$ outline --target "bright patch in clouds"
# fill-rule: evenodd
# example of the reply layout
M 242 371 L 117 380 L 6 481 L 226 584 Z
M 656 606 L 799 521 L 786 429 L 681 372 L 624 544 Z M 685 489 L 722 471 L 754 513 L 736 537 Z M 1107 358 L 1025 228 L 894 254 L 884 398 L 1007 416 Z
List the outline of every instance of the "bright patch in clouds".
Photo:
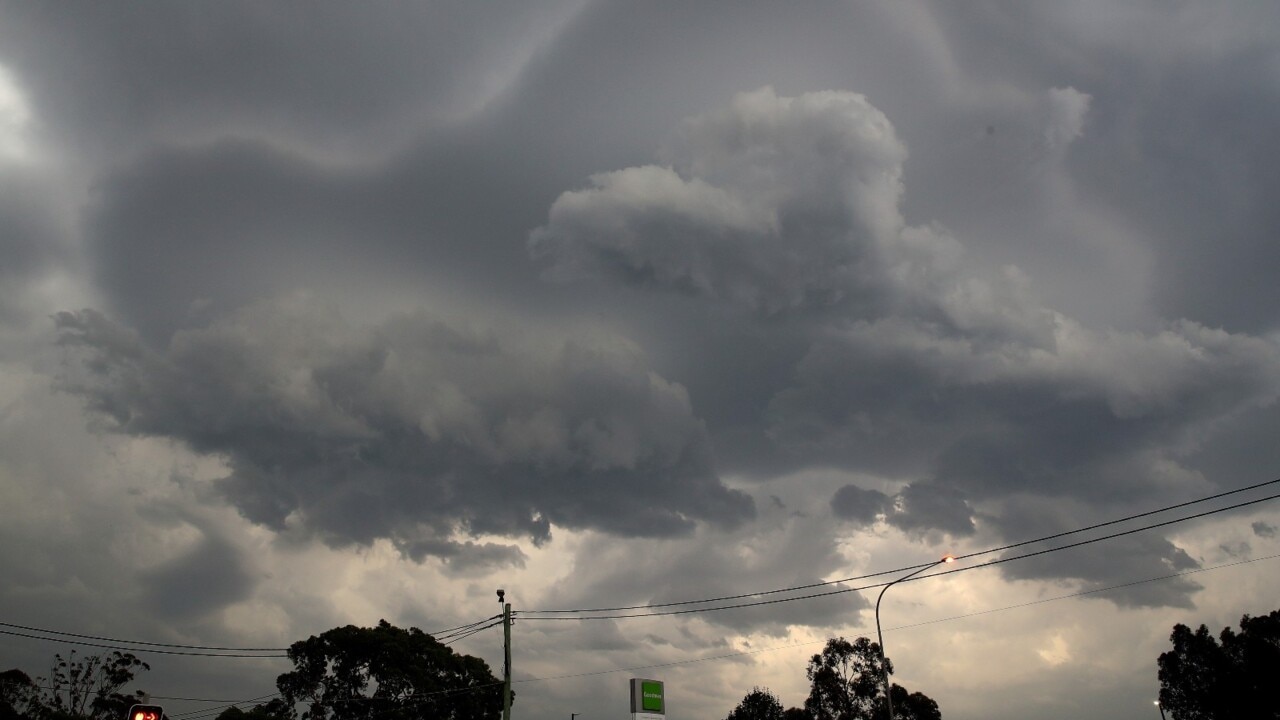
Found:
M 28 134 L 33 118 L 31 109 L 12 72 L 3 65 L 0 65 L 0 159 L 21 160 L 27 159 L 31 150 Z

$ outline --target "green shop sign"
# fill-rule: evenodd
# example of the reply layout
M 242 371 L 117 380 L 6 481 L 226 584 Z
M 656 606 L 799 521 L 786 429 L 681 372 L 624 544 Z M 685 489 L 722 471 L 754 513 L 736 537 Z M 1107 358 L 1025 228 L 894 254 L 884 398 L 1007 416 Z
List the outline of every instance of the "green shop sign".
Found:
M 665 715 L 665 703 L 664 682 L 656 680 L 634 678 L 630 679 L 631 698 L 631 714 L 640 714 Z
M 642 701 L 641 706 L 643 711 L 647 712 L 664 713 L 664 687 L 661 682 L 653 681 L 641 681 L 641 689 Z

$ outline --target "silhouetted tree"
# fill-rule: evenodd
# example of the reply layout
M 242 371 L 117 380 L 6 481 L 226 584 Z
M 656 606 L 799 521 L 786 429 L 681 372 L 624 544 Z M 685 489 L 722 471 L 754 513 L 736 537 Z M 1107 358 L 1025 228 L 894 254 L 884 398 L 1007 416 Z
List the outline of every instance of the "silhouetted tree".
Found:
M 27 674 L 17 669 L 11 669 L 0 674 L 0 720 L 19 720 L 29 717 L 31 711 L 38 699 L 39 694 L 37 686 Z
M 1242 616 L 1239 634 L 1227 627 L 1216 640 L 1203 624 L 1194 632 L 1182 624 L 1175 625 L 1170 638 L 1174 649 L 1159 656 L 1160 703 L 1175 720 L 1280 720 L 1280 696 L 1273 687 L 1280 676 L 1280 609 L 1259 617 Z
M 458 654 L 415 627 L 406 631 L 383 621 L 376 628 L 341 627 L 293 644 L 287 652 L 296 670 L 278 676 L 277 685 L 287 709 L 300 702 L 310 703 L 301 720 L 419 720 L 424 717 L 445 720 L 488 720 L 501 714 L 503 688 L 482 659 Z
M 281 698 L 276 698 L 264 704 L 257 705 L 247 711 L 233 706 L 228 708 L 217 716 L 217 720 L 288 720 L 294 717 L 293 709 Z
M 936 701 L 919 692 L 910 693 L 902 686 L 895 683 L 890 686 L 893 697 L 894 718 L 905 720 L 941 720 L 941 714 Z M 883 693 L 877 703 L 872 718 L 878 719 L 886 717 L 886 710 L 883 700 Z
M 870 718 L 877 699 L 882 695 L 881 682 L 881 663 L 879 645 L 862 636 L 852 643 L 842 637 L 829 639 L 822 652 L 811 657 L 806 674 L 811 684 L 810 693 L 803 706 L 812 720 L 850 720 Z M 886 660 L 885 664 L 892 673 L 892 664 Z
M 778 698 L 765 688 L 754 687 L 727 717 L 726 720 L 784 720 L 784 710 Z
M 879 645 L 862 636 L 851 643 L 842 637 L 828 640 L 823 652 L 811 657 L 806 673 L 811 685 L 810 693 L 804 704 L 804 715 L 810 720 L 884 720 L 886 714 L 882 667 L 892 674 L 892 663 L 886 658 L 882 662 Z M 940 720 L 941 716 L 936 702 L 919 692 L 910 693 L 900 685 L 892 685 L 894 704 L 894 720 Z
M 73 650 L 66 658 L 57 653 L 48 675 L 34 681 L 22 670 L 12 669 L 0 674 L 0 720 L 121 720 L 130 705 L 140 702 L 137 694 L 120 693 L 122 688 L 133 680 L 138 672 L 149 670 L 149 665 L 130 653 L 115 651 L 108 654 L 90 655 L 78 658 Z

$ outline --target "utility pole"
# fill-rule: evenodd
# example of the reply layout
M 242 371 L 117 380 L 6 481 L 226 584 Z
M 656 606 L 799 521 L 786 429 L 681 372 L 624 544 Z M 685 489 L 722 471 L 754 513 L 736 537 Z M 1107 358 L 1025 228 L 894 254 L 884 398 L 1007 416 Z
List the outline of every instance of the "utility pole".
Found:
M 511 605 L 504 602 L 505 593 L 504 589 L 498 589 L 497 594 L 499 602 L 502 608 L 502 614 L 504 633 L 504 669 L 503 720 L 510 720 L 511 696 Z

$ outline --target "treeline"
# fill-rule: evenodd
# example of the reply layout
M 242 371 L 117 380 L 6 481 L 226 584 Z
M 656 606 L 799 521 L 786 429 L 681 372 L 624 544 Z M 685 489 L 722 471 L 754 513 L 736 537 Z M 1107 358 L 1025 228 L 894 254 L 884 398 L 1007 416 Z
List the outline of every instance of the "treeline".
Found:
M 1173 649 L 1159 656 L 1160 705 L 1173 720 L 1280 720 L 1280 693 L 1276 690 L 1280 677 L 1280 609 L 1263 616 L 1253 617 L 1243 615 L 1238 632 L 1229 627 L 1223 629 L 1216 640 L 1203 623 L 1195 632 L 1183 624 L 1175 625 L 1170 638 Z
M 1239 632 L 1227 627 L 1215 638 L 1204 624 L 1194 631 L 1184 624 L 1176 624 L 1170 636 L 1172 649 L 1158 657 L 1159 702 L 1164 715 L 1172 720 L 1280 720 L 1280 609 L 1259 617 L 1242 616 Z M 726 720 L 886 720 L 888 715 L 883 688 L 883 670 L 893 673 L 890 661 L 881 666 L 879 645 L 863 637 L 851 643 L 842 638 L 829 640 L 821 654 L 812 656 L 806 669 L 811 691 L 801 707 L 784 708 L 779 699 L 766 688 L 754 687 L 729 714 Z M 893 720 L 930 720 L 942 718 L 937 703 L 924 694 L 892 684 Z
M 218 720 L 418 720 L 422 718 L 449 718 L 453 720 L 492 720 L 502 714 L 502 685 L 483 659 L 458 653 L 417 628 L 402 629 L 383 621 L 374 628 L 343 626 L 292 644 L 287 653 L 295 668 L 276 677 L 278 697 L 246 709 L 230 706 L 218 714 Z M 130 705 L 142 702 L 142 690 L 125 691 L 139 673 L 151 668 L 129 652 L 118 652 L 82 658 L 57 656 L 51 673 L 34 679 L 18 668 L 0 674 L 0 720 L 123 720 Z
M 115 652 L 78 658 L 73 650 L 67 657 L 57 654 L 47 675 L 34 679 L 21 670 L 13 669 L 0 673 L 0 720 L 122 720 L 130 705 L 139 702 L 137 695 L 119 692 L 141 671 L 150 670 L 149 665 L 130 653 Z
M 277 697 L 248 708 L 226 707 L 216 720 L 420 720 L 425 717 L 458 720 L 494 720 L 502 714 L 502 684 L 482 659 L 460 654 L 416 628 L 405 630 L 383 621 L 371 629 L 345 625 L 295 643 L 287 650 L 294 669 L 276 677 Z M 1226 627 L 1215 638 L 1203 624 L 1196 631 L 1178 623 L 1171 634 L 1172 649 L 1158 657 L 1161 708 L 1171 720 L 1280 720 L 1280 695 L 1274 688 L 1280 673 L 1280 609 L 1260 617 L 1243 616 L 1239 631 Z M 57 654 L 47 674 L 35 677 L 17 668 L 0 672 L 0 720 L 122 720 L 130 705 L 143 703 L 143 691 L 130 689 L 137 676 L 151 667 L 130 652 L 115 651 L 98 655 Z M 805 671 L 811 687 L 802 706 L 786 708 L 768 688 L 753 687 L 727 716 L 727 720 L 886 720 L 888 710 L 883 685 L 884 672 L 893 673 L 891 661 L 881 659 L 879 646 L 865 637 L 850 641 L 841 637 L 828 640 L 822 652 L 811 657 Z M 924 694 L 892 684 L 893 720 L 941 720 L 938 704 Z

